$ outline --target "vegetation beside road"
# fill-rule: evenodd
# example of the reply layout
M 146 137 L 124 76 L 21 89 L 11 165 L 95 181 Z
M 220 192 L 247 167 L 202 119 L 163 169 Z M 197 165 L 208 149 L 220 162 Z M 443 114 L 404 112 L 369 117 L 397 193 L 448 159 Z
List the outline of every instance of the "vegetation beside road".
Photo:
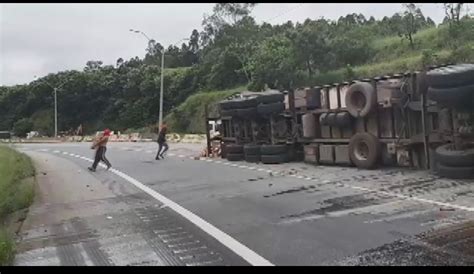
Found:
M 118 58 L 115 64 L 105 65 L 99 60 L 88 61 L 82 71 L 66 71 L 50 74 L 28 84 L 9 87 L 0 86 L 0 130 L 13 130 L 22 136 L 32 129 L 51 136 L 54 128 L 53 113 L 54 99 L 51 88 L 46 82 L 57 85 L 65 82 L 58 98 L 59 127 L 60 131 L 76 129 L 81 123 L 86 134 L 108 127 L 116 131 L 125 132 L 130 129 L 145 128 L 156 122 L 158 117 L 161 65 L 161 53 L 165 50 L 164 93 L 164 113 L 171 126 L 170 130 L 189 133 L 202 133 L 205 129 L 202 125 L 204 106 L 225 97 L 225 91 L 237 87 L 257 91 L 267 88 L 281 89 L 294 88 L 311 85 L 320 85 L 412 70 L 418 70 L 428 65 L 463 62 L 474 62 L 474 17 L 463 10 L 462 3 L 445 3 L 446 16 L 441 24 L 437 24 L 412 3 L 400 6 L 400 12 L 378 19 L 372 16 L 353 13 L 342 16 L 336 20 L 309 18 L 296 23 L 291 21 L 281 24 L 258 23 L 251 14 L 254 3 L 218 3 L 210 16 L 204 16 L 201 32 L 195 29 L 191 32 L 189 42 L 165 48 L 159 43 L 150 43 L 143 58 L 135 57 L 128 60 Z
M 6 146 L 0 145 L 0 234 L 0 265 L 8 265 L 12 263 L 14 256 L 14 235 L 15 231 L 11 231 L 12 229 L 11 222 L 15 222 L 19 220 L 11 220 L 11 215 L 20 210 L 27 208 L 32 204 L 34 197 L 34 181 L 31 177 L 35 176 L 35 170 L 30 158 L 24 154 L 18 152 L 13 149 Z

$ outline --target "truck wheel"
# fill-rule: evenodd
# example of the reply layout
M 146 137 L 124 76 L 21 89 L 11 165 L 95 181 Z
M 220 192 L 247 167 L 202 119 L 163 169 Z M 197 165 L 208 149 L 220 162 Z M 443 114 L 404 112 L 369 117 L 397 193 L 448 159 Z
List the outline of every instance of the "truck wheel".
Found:
M 251 107 L 249 108 L 239 109 L 235 109 L 236 115 L 237 116 L 243 118 L 251 118 L 256 116 L 257 114 L 257 108 L 255 107 Z
M 463 150 L 455 150 L 453 144 L 446 144 L 436 148 L 435 152 L 435 156 L 437 161 L 444 166 L 457 167 L 470 167 L 474 166 L 474 148 Z
M 469 108 L 474 106 L 474 84 L 469 85 L 447 88 L 440 88 L 428 87 L 428 98 L 432 100 L 437 102 L 442 106 L 457 108 Z
M 377 163 L 380 158 L 381 154 L 381 146 L 379 140 L 373 135 L 369 133 L 356 133 L 351 139 L 349 145 L 349 155 L 351 160 L 357 167 L 365 169 L 372 169 L 376 167 Z
M 237 113 L 235 109 L 231 109 L 227 110 L 222 109 L 220 112 L 221 116 L 225 116 L 232 117 L 237 116 Z
M 351 126 L 352 122 L 352 116 L 347 112 L 341 112 L 336 114 L 336 124 L 338 127 L 345 128 Z
M 337 114 L 335 113 L 329 113 L 326 118 L 326 124 L 330 126 L 335 126 L 337 125 L 336 118 Z
M 288 156 L 285 152 L 284 154 L 270 155 L 262 155 L 261 158 L 261 162 L 265 164 L 277 164 L 284 163 L 288 162 Z
M 242 145 L 238 145 L 232 144 L 226 146 L 226 153 L 229 154 L 242 154 L 244 153 Z
M 260 104 L 268 104 L 272 103 L 283 102 L 285 98 L 285 95 L 281 93 L 275 93 L 273 94 L 267 94 L 256 97 L 256 101 Z
M 324 125 L 322 126 L 328 125 L 327 122 L 327 117 L 329 113 L 322 113 L 319 117 L 320 125 Z
M 260 145 L 244 145 L 244 153 L 246 156 L 249 155 L 260 155 Z
M 243 154 L 235 153 L 228 153 L 227 156 L 227 160 L 230 161 L 242 161 L 244 160 L 244 156 Z
M 237 99 L 236 98 L 235 103 L 236 101 L 235 108 L 239 108 L 242 109 L 255 107 L 259 104 L 258 103 L 255 96 L 250 98 Z
M 258 105 L 257 110 L 258 113 L 262 115 L 277 114 L 283 112 L 285 109 L 285 104 L 280 102 L 277 103 L 263 104 Z
M 235 104 L 234 100 L 224 100 L 226 101 L 222 101 L 219 103 L 221 111 L 222 110 L 229 110 L 235 108 L 236 104 Z
M 448 178 L 455 179 L 469 179 L 474 178 L 474 166 L 458 167 L 454 167 L 442 165 L 443 164 L 438 163 L 437 166 L 437 173 L 441 176 Z
M 457 65 L 451 65 L 446 67 L 442 67 L 438 68 L 428 71 L 426 75 L 428 84 L 432 87 L 439 88 L 446 88 L 467 85 L 474 83 L 474 64 L 461 64 Z
M 247 162 L 256 163 L 260 162 L 260 157 L 261 159 L 260 155 L 245 155 L 245 161 Z
M 376 104 L 376 95 L 374 87 L 370 83 L 362 82 L 358 82 L 350 86 L 346 94 L 345 100 L 348 112 L 353 116 L 357 118 L 367 116 L 374 108 Z
M 262 156 L 265 155 L 275 155 L 280 154 L 287 153 L 288 149 L 286 145 L 262 145 L 260 148 L 260 152 Z

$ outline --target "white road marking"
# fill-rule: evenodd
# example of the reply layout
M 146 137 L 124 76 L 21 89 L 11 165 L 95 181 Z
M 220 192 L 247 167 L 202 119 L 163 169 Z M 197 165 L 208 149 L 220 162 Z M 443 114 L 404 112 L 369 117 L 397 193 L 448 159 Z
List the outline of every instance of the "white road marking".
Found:
M 261 171 L 261 172 L 266 170 L 264 169 L 261 168 L 257 169 L 257 171 Z
M 184 158 L 186 156 L 182 155 L 178 155 L 179 158 Z
M 176 154 L 172 153 L 168 153 L 169 156 L 176 156 Z
M 257 167 L 248 167 L 248 169 L 253 170 L 257 169 L 255 168 Z
M 248 168 L 248 167 L 244 165 L 241 165 L 237 167 L 241 168 Z
M 221 164 L 223 162 L 219 160 L 220 161 L 215 161 L 215 163 Z
M 60 153 L 60 151 L 59 150 L 55 150 L 52 152 L 56 153 Z
M 255 252 L 239 242 L 227 234 L 193 213 L 169 199 L 130 176 L 112 167 L 109 171 L 124 179 L 138 188 L 151 196 L 163 204 L 167 206 L 194 224 L 210 235 L 252 265 L 257 266 L 273 266 L 273 264 Z M 80 158 L 93 163 L 93 160 L 85 157 Z M 104 164 L 100 164 L 100 166 L 105 166 Z
M 147 150 L 146 153 L 153 153 L 155 151 L 151 150 Z

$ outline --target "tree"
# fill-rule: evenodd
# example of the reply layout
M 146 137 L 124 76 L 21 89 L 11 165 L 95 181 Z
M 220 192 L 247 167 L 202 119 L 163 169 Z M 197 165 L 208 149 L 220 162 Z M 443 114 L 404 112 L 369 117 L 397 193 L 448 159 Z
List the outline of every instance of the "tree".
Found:
M 102 61 L 98 61 L 92 60 L 91 61 L 87 61 L 86 66 L 84 69 L 86 71 L 92 71 L 97 70 L 102 66 L 103 62 Z
M 28 118 L 23 118 L 14 123 L 13 127 L 13 131 L 16 136 L 22 137 L 26 137 L 27 133 L 29 133 L 33 128 L 33 122 Z
M 400 37 L 404 38 L 408 40 L 412 49 L 414 49 L 414 45 L 413 36 L 422 26 L 423 18 L 424 18 L 422 14 L 420 9 L 413 3 L 407 3 L 409 4 L 404 4 L 405 10 L 402 17 L 400 28 L 398 33 Z
M 461 12 L 463 4 L 464 3 L 444 3 L 444 8 L 447 20 L 451 27 L 451 23 L 459 24 L 461 16 Z

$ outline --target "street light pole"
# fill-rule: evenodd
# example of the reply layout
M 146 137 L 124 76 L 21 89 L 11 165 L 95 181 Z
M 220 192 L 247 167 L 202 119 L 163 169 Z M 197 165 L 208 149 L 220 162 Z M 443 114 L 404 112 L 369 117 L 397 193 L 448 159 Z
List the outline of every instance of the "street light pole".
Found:
M 67 79 L 62 83 L 58 86 L 53 86 L 45 80 L 43 79 L 42 81 L 46 83 L 47 85 L 53 89 L 54 95 L 54 124 L 55 130 L 54 137 L 57 138 L 58 134 L 58 123 L 57 104 L 57 91 L 66 83 L 68 79 Z M 34 76 L 35 79 L 37 79 L 37 76 Z
M 164 52 L 165 52 L 163 48 L 162 52 L 161 63 L 161 72 L 160 91 L 160 100 L 159 119 L 159 128 L 162 124 L 163 118 L 163 99 L 164 81 Z
M 55 138 L 57 138 L 57 133 L 58 129 L 57 124 L 57 88 L 54 88 L 54 96 L 55 112 L 54 110 L 55 114 Z
M 164 66 L 165 48 L 163 47 L 161 58 L 161 71 L 160 92 L 159 113 L 159 121 L 158 123 L 160 127 L 162 125 L 163 117 L 163 102 L 164 82 Z M 128 30 L 135 33 L 141 33 L 149 42 L 150 45 L 152 41 L 143 31 L 138 30 L 130 29 Z M 188 38 L 184 38 L 173 44 L 174 45 L 184 40 L 189 40 Z M 153 46 L 153 54 L 156 54 L 155 49 Z

